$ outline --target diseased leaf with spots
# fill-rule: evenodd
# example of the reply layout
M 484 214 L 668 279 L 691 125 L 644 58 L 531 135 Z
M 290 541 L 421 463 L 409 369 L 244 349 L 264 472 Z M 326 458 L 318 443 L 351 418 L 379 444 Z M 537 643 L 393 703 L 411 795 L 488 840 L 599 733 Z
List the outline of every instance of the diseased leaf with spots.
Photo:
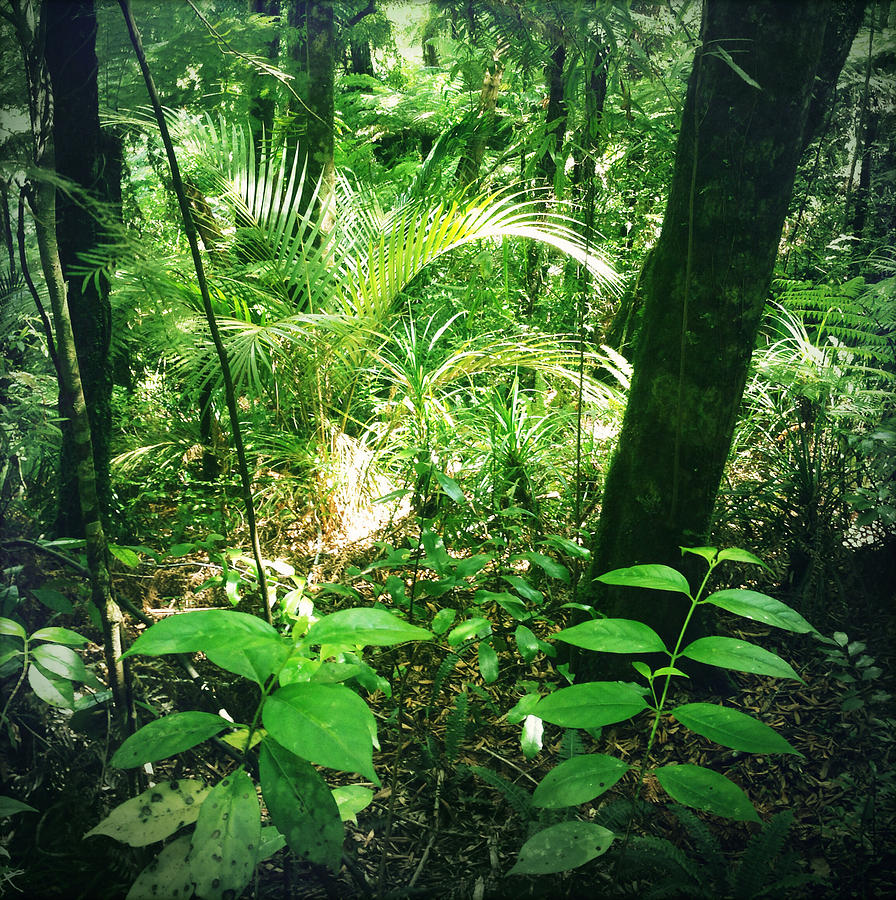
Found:
M 254 783 L 241 768 L 226 777 L 210 791 L 202 806 L 192 838 L 189 862 L 191 876 L 196 886 L 196 894 L 204 900 L 221 900 L 239 897 L 251 879 L 260 854 L 261 834 L 260 807 Z
M 193 889 L 188 860 L 190 849 L 191 835 L 183 835 L 166 845 L 150 863 L 140 873 L 126 896 L 126 900 L 159 900 L 164 897 L 173 900 L 186 899 L 192 897 Z
M 103 820 L 84 836 L 105 835 L 135 847 L 145 846 L 168 837 L 184 826 L 196 821 L 202 804 L 210 789 L 200 781 L 184 779 L 162 782 L 118 806 Z

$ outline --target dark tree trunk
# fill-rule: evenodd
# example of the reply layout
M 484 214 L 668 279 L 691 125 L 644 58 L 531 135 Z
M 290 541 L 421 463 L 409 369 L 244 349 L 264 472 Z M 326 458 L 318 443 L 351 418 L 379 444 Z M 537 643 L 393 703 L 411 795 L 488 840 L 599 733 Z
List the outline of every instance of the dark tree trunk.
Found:
M 593 192 L 595 160 L 601 144 L 600 135 L 607 93 L 607 67 L 609 51 L 600 36 L 594 36 L 586 50 L 586 63 L 588 67 L 588 78 L 584 98 L 584 127 L 578 143 L 579 147 L 573 170 L 573 183 L 577 198 L 589 198 Z
M 804 139 L 804 131 L 829 10 L 828 4 L 812 0 L 784 3 L 774 0 L 706 0 L 701 38 L 688 86 L 672 184 L 661 235 L 643 285 L 645 307 L 629 400 L 616 452 L 608 473 L 594 549 L 592 575 L 639 563 L 661 563 L 682 568 L 680 548 L 706 542 L 713 508 L 729 449 Z M 604 590 L 594 582 L 589 600 L 604 613 L 648 622 L 669 642 L 677 635 L 685 607 L 680 596 L 620 588 Z M 725 60 L 723 50 L 759 87 L 750 84 Z M 593 658 L 579 661 L 580 674 L 594 674 Z
M 351 64 L 351 73 L 357 75 L 373 76 L 374 74 L 371 48 L 369 40 L 351 40 L 349 43 L 349 49 Z
M 334 149 L 334 87 L 336 46 L 335 41 L 334 12 L 332 0 L 292 0 L 288 15 L 289 25 L 296 29 L 296 42 L 290 50 L 297 74 L 295 85 L 302 104 L 295 102 L 291 111 L 292 119 L 287 140 L 287 152 L 294 152 L 297 146 L 303 154 L 307 152 L 306 193 L 303 199 L 307 202 L 319 179 L 321 184 L 320 198 L 323 202 L 331 196 L 335 180 Z
M 553 51 L 546 72 L 546 78 L 548 93 L 545 122 L 546 133 L 549 138 L 538 165 L 539 172 L 551 185 L 555 185 L 557 169 L 557 157 L 563 147 L 568 113 L 564 95 L 564 84 L 563 75 L 566 58 L 566 46 L 560 42 Z
M 48 0 L 46 7 L 46 59 L 55 97 L 54 124 L 56 171 L 82 189 L 87 197 L 108 201 L 111 180 L 105 170 L 104 138 L 99 125 L 96 44 L 96 17 L 93 0 Z M 111 498 L 109 463 L 112 375 L 109 354 L 111 331 L 111 317 L 107 284 L 91 279 L 86 281 L 74 273 L 83 252 L 93 249 L 102 239 L 100 223 L 81 197 L 58 193 L 56 229 L 63 274 L 68 286 L 68 302 L 92 434 L 97 490 L 102 514 L 106 516 Z M 76 536 L 84 533 L 77 493 L 75 434 L 69 423 L 63 429 L 57 532 Z M 60 407 L 70 416 L 71 398 L 62 398 Z
M 257 158 L 261 154 L 263 142 L 270 142 L 273 133 L 276 105 L 276 85 L 273 77 L 253 70 L 248 87 L 249 95 L 249 121 Z M 280 17 L 280 0 L 249 0 L 249 13 L 272 17 Z M 262 49 L 265 57 L 274 64 L 278 62 L 280 44 L 279 35 L 275 34 L 271 40 L 265 43 Z

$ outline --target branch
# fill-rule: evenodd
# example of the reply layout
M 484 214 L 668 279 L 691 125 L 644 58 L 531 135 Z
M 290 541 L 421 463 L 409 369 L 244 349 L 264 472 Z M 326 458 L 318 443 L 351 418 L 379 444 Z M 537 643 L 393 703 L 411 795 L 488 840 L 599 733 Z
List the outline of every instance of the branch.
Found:
M 353 27 L 366 17 L 376 12 L 375 0 L 369 0 L 368 5 L 345 22 L 345 25 L 348 29 Z

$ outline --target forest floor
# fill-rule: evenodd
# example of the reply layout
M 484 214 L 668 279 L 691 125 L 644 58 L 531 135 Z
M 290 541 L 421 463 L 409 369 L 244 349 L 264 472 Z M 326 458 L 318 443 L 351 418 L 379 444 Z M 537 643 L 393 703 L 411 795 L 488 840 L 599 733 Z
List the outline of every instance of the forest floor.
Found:
M 509 725 L 504 715 L 519 697 L 518 681 L 562 680 L 544 655 L 529 666 L 503 659 L 499 680 L 485 685 L 472 655 L 446 667 L 437 646 L 371 649 L 366 658 L 378 671 L 407 671 L 392 700 L 379 693 L 368 698 L 378 722 L 381 750 L 373 760 L 381 779 L 371 804 L 346 826 L 343 869 L 335 876 L 293 861 L 282 851 L 260 866 L 251 896 L 262 898 L 442 897 L 447 898 L 734 896 L 861 898 L 896 896 L 896 753 L 894 591 L 889 563 L 844 555 L 843 583 L 852 586 L 850 608 L 823 633 L 848 632 L 852 654 L 805 635 L 786 634 L 732 617 L 721 628 L 779 653 L 795 667 L 803 684 L 734 673 L 724 697 L 678 689 L 677 701 L 723 702 L 758 716 L 788 739 L 803 757 L 746 755 L 709 743 L 666 716 L 654 749 L 653 764 L 696 763 L 724 773 L 744 788 L 765 822 L 790 809 L 794 815 L 790 832 L 767 829 L 746 858 L 743 852 L 760 827 L 701 815 L 688 825 L 673 814 L 655 779 L 648 775 L 635 805 L 631 773 L 577 815 L 623 835 L 606 855 L 562 875 L 507 876 L 526 837 L 557 815 L 534 808 L 528 800 L 538 780 L 570 753 L 597 750 L 635 763 L 643 755 L 646 733 L 642 717 L 603 730 L 598 740 L 545 725 L 544 750 L 528 761 L 520 748 L 520 725 Z M 1 792 L 24 799 L 40 812 L 4 820 L 0 843 L 11 854 L 6 866 L 18 873 L 0 891 L 32 897 L 120 898 L 152 854 L 85 833 L 127 795 L 126 777 L 108 764 L 117 742 L 104 715 L 73 720 L 37 701 L 29 690 L 12 705 L 10 730 L 0 737 Z M 237 720 L 256 702 L 243 683 L 199 657 L 196 664 L 207 686 L 201 689 L 169 657 L 135 658 L 138 698 L 162 712 L 225 707 Z M 188 557 L 116 574 L 116 588 L 154 618 L 199 606 L 229 605 L 224 597 L 194 590 L 210 573 L 201 557 Z M 2 568 L 18 567 L 19 593 L 50 584 L 75 598 L 84 596 L 77 578 L 45 557 L 18 549 L 0 551 Z M 333 546 L 306 558 L 307 549 L 294 544 L 291 560 L 299 571 L 314 564 L 316 582 L 340 582 L 347 566 L 371 562 L 370 540 L 347 546 Z M 189 776 L 217 782 L 234 764 L 206 743 L 156 767 L 155 779 Z M 74 614 L 53 620 L 100 641 L 100 634 L 85 622 L 83 599 Z M 21 605 L 30 629 L 42 625 L 47 609 L 27 600 Z M 330 786 L 358 779 L 327 772 Z M 88 652 L 102 672 L 100 646 L 92 643 Z

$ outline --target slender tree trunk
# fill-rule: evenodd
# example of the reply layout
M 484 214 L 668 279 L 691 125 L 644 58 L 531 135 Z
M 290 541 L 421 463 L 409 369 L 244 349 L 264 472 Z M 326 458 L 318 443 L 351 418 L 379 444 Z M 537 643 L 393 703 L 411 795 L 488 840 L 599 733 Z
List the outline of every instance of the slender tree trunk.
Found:
M 558 43 L 552 53 L 546 71 L 546 79 L 548 90 L 548 97 L 545 120 L 545 128 L 548 139 L 538 166 L 540 173 L 557 191 L 557 160 L 563 148 L 568 114 L 567 105 L 564 97 L 565 89 L 563 76 L 566 59 L 566 47 L 564 43 Z
M 277 94 L 274 79 L 253 69 L 248 86 L 249 100 L 249 122 L 257 159 L 261 154 L 264 141 L 270 142 L 273 134 Z M 280 17 L 280 0 L 249 0 L 248 7 L 250 13 L 273 17 Z M 263 54 L 270 62 L 277 64 L 280 50 L 279 32 L 275 34 L 272 39 L 263 45 Z
M 456 181 L 461 185 L 470 185 L 478 179 L 485 153 L 486 146 L 494 128 L 496 105 L 504 70 L 502 64 L 496 55 L 484 74 L 480 95 L 475 129 L 469 139 L 465 153 L 459 162 L 456 171 Z
M 645 307 L 629 399 L 620 437 L 607 477 L 593 555 L 592 575 L 639 563 L 662 563 L 681 568 L 680 546 L 698 546 L 707 540 L 713 507 L 725 465 L 793 184 L 830 6 L 817 0 L 783 3 L 774 0 L 706 0 L 700 44 L 689 81 L 671 189 L 662 232 L 643 285 Z M 594 581 L 590 601 L 609 615 L 634 618 L 652 625 L 668 643 L 678 633 L 685 605 L 679 596 L 620 588 L 607 590 Z M 593 661 L 579 660 L 580 672 L 595 675 Z M 729 63 L 726 53 L 754 83 L 749 81 Z
M 88 200 L 109 200 L 98 105 L 96 41 L 97 23 L 93 0 L 46 0 L 46 62 L 53 86 L 54 102 L 53 120 L 56 172 L 84 191 L 84 197 L 59 191 L 56 198 L 56 233 L 90 424 L 101 514 L 105 516 L 111 502 L 110 451 L 112 373 L 110 364 L 111 318 L 108 284 L 102 278 L 85 280 L 74 272 L 81 260 L 81 254 L 96 247 L 102 240 L 102 227 Z M 56 527 L 59 534 L 80 535 L 83 531 L 79 508 L 74 429 L 69 419 L 64 426 L 60 468 L 59 506 Z M 61 400 L 63 412 L 70 412 L 69 397 Z
M 315 187 L 320 182 L 319 203 L 326 211 L 325 229 L 332 223 L 334 212 L 329 201 L 335 184 L 334 139 L 334 88 L 336 47 L 333 0 L 292 0 L 288 13 L 288 23 L 296 32 L 296 41 L 290 52 L 297 71 L 296 89 L 302 103 L 293 101 L 292 120 L 287 138 L 287 154 L 295 153 L 296 146 L 307 154 L 306 189 L 303 201 L 308 203 Z

